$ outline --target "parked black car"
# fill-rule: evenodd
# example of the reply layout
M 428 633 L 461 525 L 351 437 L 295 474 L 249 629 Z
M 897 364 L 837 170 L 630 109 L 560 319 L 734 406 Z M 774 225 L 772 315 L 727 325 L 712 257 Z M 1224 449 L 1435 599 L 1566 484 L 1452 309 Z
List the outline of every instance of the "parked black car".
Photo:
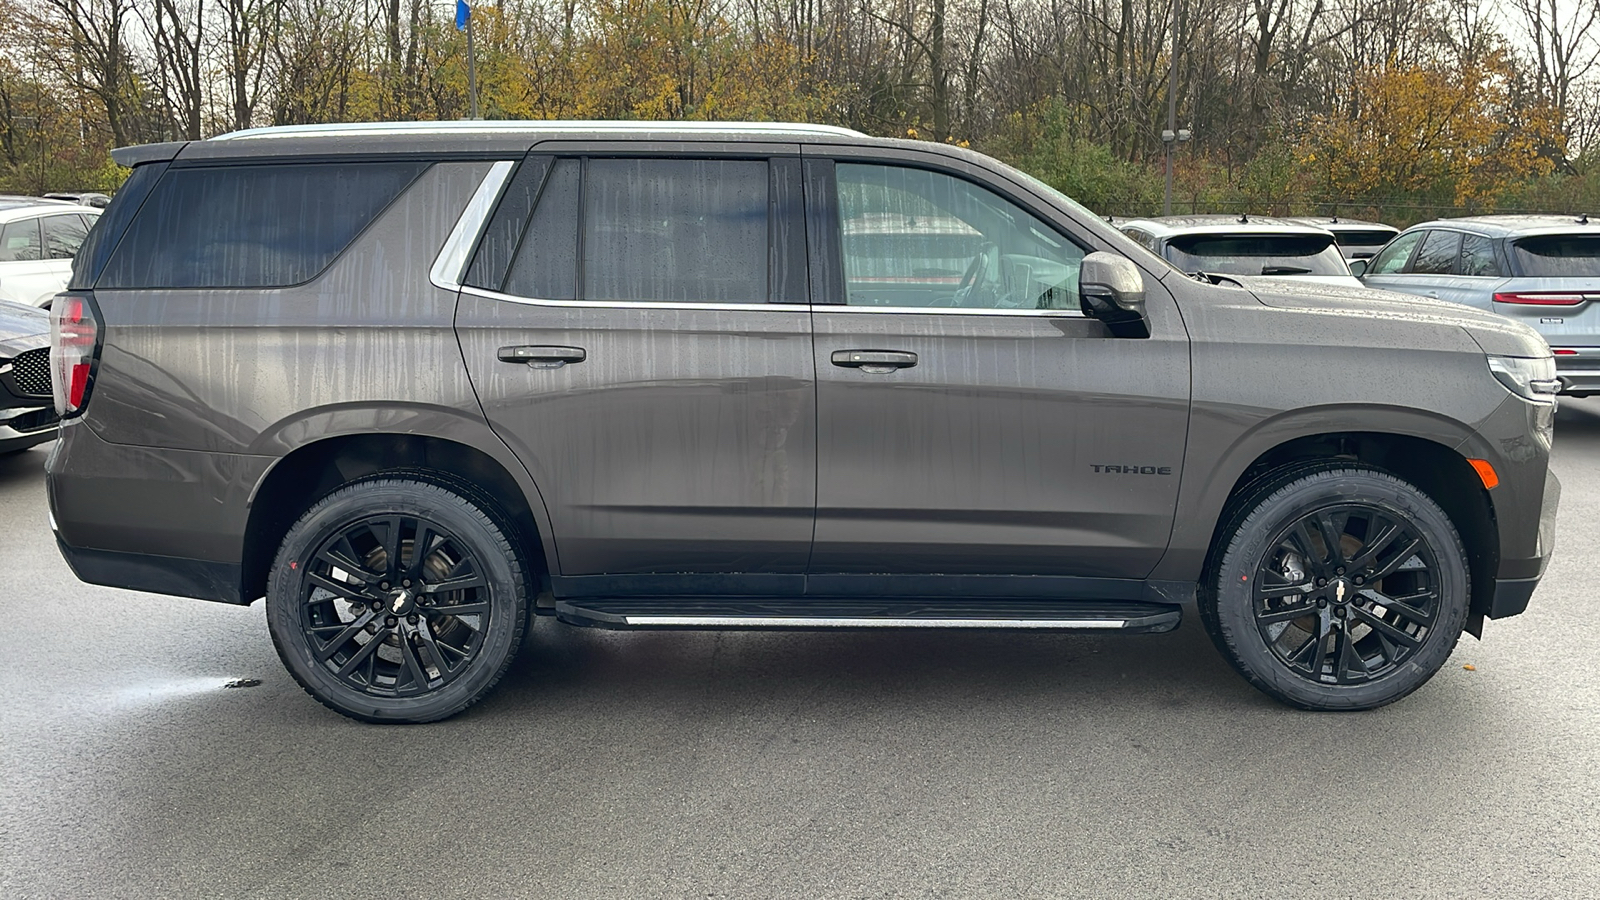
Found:
M 439 720 L 481 699 L 505 672 L 534 613 L 605 628 L 965 628 L 1150 632 L 1175 628 L 1188 602 L 1229 661 L 1257 688 L 1301 708 L 1362 710 L 1416 690 L 1446 661 L 1462 631 L 1524 610 L 1550 556 L 1559 485 L 1548 471 L 1554 365 L 1537 332 L 1487 312 L 1325 284 L 1187 276 L 1037 180 L 969 150 L 808 125 L 469 122 L 277 128 L 116 152 L 133 171 L 77 257 L 70 290 L 55 300 L 54 382 L 65 425 L 48 465 L 48 494 L 62 553 L 84 581 L 241 604 L 266 596 L 269 630 L 287 668 L 319 701 L 348 716 L 382 722 Z
M 0 300 L 0 455 L 22 450 L 55 438 L 59 419 L 53 406 L 49 362 L 50 323 L 48 313 L 28 305 Z

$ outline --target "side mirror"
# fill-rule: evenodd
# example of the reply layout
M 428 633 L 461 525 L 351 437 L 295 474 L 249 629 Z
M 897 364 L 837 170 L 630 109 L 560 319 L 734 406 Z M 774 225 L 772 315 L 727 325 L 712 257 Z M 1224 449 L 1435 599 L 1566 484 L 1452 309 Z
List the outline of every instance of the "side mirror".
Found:
M 1365 274 L 1369 265 L 1369 259 L 1354 259 L 1349 262 L 1349 267 L 1352 275 L 1359 277 Z
M 1098 250 L 1085 256 L 1081 264 L 1079 281 L 1080 305 L 1085 315 L 1102 321 L 1115 337 L 1148 338 L 1150 334 L 1144 311 L 1145 297 L 1143 277 L 1137 266 L 1126 258 Z

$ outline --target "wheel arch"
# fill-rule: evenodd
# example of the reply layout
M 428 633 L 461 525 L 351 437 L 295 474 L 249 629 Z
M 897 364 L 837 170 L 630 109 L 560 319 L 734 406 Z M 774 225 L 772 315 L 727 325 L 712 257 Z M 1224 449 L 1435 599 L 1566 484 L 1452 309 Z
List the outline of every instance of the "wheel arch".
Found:
M 546 588 L 553 552 L 542 501 L 524 471 L 519 479 L 514 470 L 482 449 L 451 439 L 426 434 L 379 432 L 328 436 L 297 447 L 274 462 L 252 492 L 241 557 L 241 599 L 246 603 L 264 595 L 268 571 L 285 533 L 306 509 L 346 484 L 378 474 L 404 474 L 423 478 L 460 492 L 484 506 L 514 532 L 514 543 L 523 549 L 535 592 Z
M 1304 435 L 1284 441 L 1258 454 L 1234 481 L 1214 522 L 1202 569 L 1202 584 L 1210 582 L 1240 505 L 1263 485 L 1291 478 L 1295 471 L 1319 462 L 1340 461 L 1359 463 L 1384 471 L 1411 483 L 1437 503 L 1454 524 L 1466 549 L 1471 580 L 1470 629 L 1489 611 L 1493 598 L 1500 553 L 1499 531 L 1492 497 L 1467 459 L 1453 447 L 1432 439 L 1402 433 L 1363 431 L 1341 431 Z

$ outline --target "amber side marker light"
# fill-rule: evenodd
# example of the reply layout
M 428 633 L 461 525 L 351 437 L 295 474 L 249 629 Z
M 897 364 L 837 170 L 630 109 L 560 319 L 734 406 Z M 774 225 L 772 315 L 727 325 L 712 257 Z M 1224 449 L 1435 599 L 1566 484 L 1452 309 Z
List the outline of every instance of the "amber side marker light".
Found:
M 1487 460 L 1479 459 L 1469 459 L 1468 461 L 1476 471 L 1486 489 L 1493 489 L 1499 484 L 1498 476 L 1491 464 Z

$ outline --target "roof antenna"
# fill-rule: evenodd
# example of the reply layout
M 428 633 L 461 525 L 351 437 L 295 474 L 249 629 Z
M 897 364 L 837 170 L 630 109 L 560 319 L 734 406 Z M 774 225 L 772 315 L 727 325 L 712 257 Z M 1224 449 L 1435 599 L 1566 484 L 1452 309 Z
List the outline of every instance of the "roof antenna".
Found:
M 1331 218 L 1331 224 L 1339 224 L 1339 219 L 1336 213 Z
M 1588 217 L 1586 213 L 1582 213 L 1577 220 L 1577 224 L 1581 224 L 1585 225 L 1589 224 Z
M 1238 223 L 1243 224 L 1248 224 L 1249 222 L 1247 214 L 1242 212 L 1238 220 Z

